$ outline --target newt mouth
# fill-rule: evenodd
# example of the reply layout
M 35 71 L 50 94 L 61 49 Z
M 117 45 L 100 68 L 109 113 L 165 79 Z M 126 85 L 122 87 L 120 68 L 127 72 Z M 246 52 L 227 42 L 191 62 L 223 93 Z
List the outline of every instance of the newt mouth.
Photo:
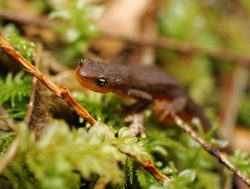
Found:
M 76 76 L 76 78 L 80 84 L 86 88 L 96 92 L 103 93 L 112 92 L 112 90 L 102 88 L 97 86 L 93 81 L 93 79 L 85 77 L 82 74 L 82 72 L 80 72 L 80 68 L 81 64 L 77 69 Z

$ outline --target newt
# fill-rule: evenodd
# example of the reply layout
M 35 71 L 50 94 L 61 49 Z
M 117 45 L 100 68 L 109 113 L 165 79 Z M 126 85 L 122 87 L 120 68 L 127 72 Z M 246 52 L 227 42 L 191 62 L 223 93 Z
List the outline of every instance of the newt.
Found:
M 155 66 L 150 66 L 138 64 L 120 65 L 122 64 L 107 64 L 85 58 L 81 60 L 76 72 L 76 78 L 83 86 L 95 92 L 104 93 L 111 92 L 124 97 L 134 98 L 138 100 L 130 109 L 135 113 L 142 111 L 152 102 L 157 101 L 158 112 L 161 112 L 161 120 L 163 120 L 170 114 L 177 114 L 185 120 L 190 120 L 195 117 L 199 118 L 201 123 L 206 131 L 211 128 L 211 124 L 205 116 L 200 106 L 194 102 L 194 101 L 188 94 L 184 87 L 179 84 L 178 81 L 162 70 Z

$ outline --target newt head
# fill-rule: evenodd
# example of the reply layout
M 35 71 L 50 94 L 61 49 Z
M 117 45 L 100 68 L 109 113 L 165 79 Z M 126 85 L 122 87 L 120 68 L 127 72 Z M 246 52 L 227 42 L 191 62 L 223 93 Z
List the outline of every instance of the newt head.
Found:
M 86 59 L 81 59 L 80 63 L 76 71 L 76 77 L 79 82 L 85 87 L 93 91 L 101 93 L 113 92 L 117 93 L 117 90 L 119 90 L 119 86 L 120 82 L 118 82 L 123 80 L 119 78 L 121 77 L 121 75 L 119 71 L 121 69 L 118 69 L 112 65 L 112 66 L 108 64 L 102 63 L 85 58 Z

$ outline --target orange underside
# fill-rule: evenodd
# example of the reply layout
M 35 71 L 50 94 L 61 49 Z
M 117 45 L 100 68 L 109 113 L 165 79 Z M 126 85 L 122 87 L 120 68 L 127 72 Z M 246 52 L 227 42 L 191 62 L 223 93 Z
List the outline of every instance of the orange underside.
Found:
M 131 98 L 131 97 L 125 94 L 121 91 L 120 90 L 104 89 L 99 87 L 92 83 L 87 81 L 88 80 L 85 80 L 80 76 L 78 72 L 77 71 L 76 76 L 77 80 L 81 83 L 80 84 L 89 89 L 96 92 L 101 93 L 106 93 L 110 92 L 118 94 L 117 95 L 129 98 Z
M 100 88 L 94 84 L 83 79 L 77 72 L 76 75 L 77 80 L 85 87 L 93 91 L 100 93 L 106 93 L 110 92 L 118 94 L 119 96 L 128 97 L 126 98 L 131 98 L 131 96 L 124 94 L 121 90 L 117 90 L 107 89 Z M 153 110 L 154 114 L 160 115 L 164 112 L 165 108 L 167 105 L 168 101 L 166 99 L 162 100 L 164 99 L 160 100 L 156 100 L 153 106 Z M 179 112 L 178 115 L 184 119 L 184 120 L 189 121 L 191 120 L 192 116 L 184 112 Z M 170 121 L 169 118 L 167 118 L 163 121 L 168 122 Z
M 103 93 L 111 92 L 112 91 L 101 88 L 97 87 L 96 85 L 91 83 L 92 82 L 89 82 L 81 77 L 79 74 L 79 72 L 77 72 L 76 75 L 76 77 L 80 84 L 89 89 L 96 92 Z

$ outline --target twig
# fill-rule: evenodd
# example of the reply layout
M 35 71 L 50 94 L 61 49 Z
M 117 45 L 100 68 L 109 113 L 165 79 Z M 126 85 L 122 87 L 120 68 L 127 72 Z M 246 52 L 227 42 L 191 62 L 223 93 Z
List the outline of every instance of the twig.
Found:
M 144 169 L 146 170 L 153 175 L 155 179 L 159 181 L 161 184 L 165 184 L 166 182 L 170 181 L 170 178 L 167 176 L 161 173 L 150 160 L 142 160 L 140 159 L 136 156 L 130 152 L 125 151 L 120 148 L 119 146 L 115 145 L 114 145 L 118 150 L 124 154 L 125 154 L 130 157 L 139 165 Z
M 26 69 L 26 71 L 35 77 L 40 81 L 59 97 L 66 101 L 76 112 L 78 115 L 85 119 L 92 125 L 93 125 L 97 122 L 96 121 L 84 108 L 80 106 L 72 96 L 69 91 L 68 89 L 62 88 L 59 87 L 52 82 L 48 77 L 44 75 L 35 67 L 31 64 L 17 51 L 1 36 L 0 37 L 0 48 L 7 54 L 13 58 Z M 154 165 L 151 161 L 147 160 L 143 161 L 145 162 L 140 161 L 137 157 L 129 153 L 123 151 L 118 148 L 121 152 L 129 156 L 135 160 L 135 162 L 136 162 L 146 170 L 152 174 L 159 182 L 163 183 L 169 179 L 166 175 L 162 174 Z M 0 174 L 9 163 L 14 156 L 17 148 L 18 146 L 18 141 L 14 142 L 13 142 L 8 153 L 7 152 L 6 158 L 1 161 L 0 162 Z
M 17 149 L 19 145 L 19 139 L 17 136 L 12 142 L 8 150 L 3 158 L 2 160 L 1 158 L 0 165 L 0 176 L 4 170 L 8 165 L 14 157 L 16 153 Z
M 25 15 L 18 13 L 11 11 L 13 12 L 0 8 L 0 17 L 5 18 L 7 20 L 13 21 L 16 22 L 23 24 L 34 25 L 40 27 L 52 28 L 53 27 L 53 23 L 48 21 L 48 19 L 41 17 L 36 17 L 29 15 Z
M 76 112 L 76 113 L 87 121 L 92 125 L 96 124 L 96 120 L 82 107 L 81 107 L 71 95 L 68 89 L 63 88 L 59 87 L 52 82 L 48 77 L 44 75 L 35 67 L 31 64 L 17 51 L 1 36 L 0 37 L 0 46 L 4 52 L 10 56 L 14 59 L 25 68 L 26 71 L 35 77 L 39 80 L 45 85 L 53 92 L 59 97 L 66 101 Z
M 93 189 L 105 189 L 108 183 L 107 179 L 104 177 L 100 177 L 96 182 L 94 186 L 93 185 Z
M 241 98 L 242 100 L 245 91 L 248 84 L 249 73 L 249 69 L 246 69 L 240 66 L 236 66 L 233 76 L 233 82 L 230 88 L 231 92 L 227 91 L 225 92 L 230 94 L 228 98 L 226 103 L 225 101 L 225 106 L 223 109 L 223 113 L 224 115 L 222 120 L 223 130 L 223 134 L 227 140 L 232 141 L 234 131 L 235 127 L 235 124 L 240 106 Z
M 207 152 L 216 157 L 219 161 L 221 163 L 231 171 L 240 179 L 244 182 L 249 186 L 250 186 L 250 179 L 246 176 L 238 169 L 224 156 L 221 153 L 218 149 L 209 143 L 207 142 L 201 137 L 187 124 L 182 120 L 179 116 L 175 115 L 176 116 L 172 116 L 176 123 L 178 127 L 185 131 L 188 134 L 204 148 Z
M 150 46 L 154 47 L 155 48 L 160 48 L 167 49 L 179 52 L 179 53 L 188 54 L 192 54 L 205 56 L 210 58 L 219 59 L 236 63 L 236 64 L 245 65 L 250 65 L 250 57 L 248 56 L 236 54 L 232 52 L 228 51 L 220 50 L 208 50 L 208 49 L 189 44 L 186 42 L 182 42 L 172 39 L 165 37 L 164 38 L 150 39 L 144 37 L 136 36 L 127 36 L 114 33 L 104 33 L 105 37 L 117 39 L 125 41 L 135 45 Z
M 104 37 L 114 38 L 128 42 L 137 45 L 150 46 L 150 47 L 167 49 L 187 54 L 194 54 L 201 55 L 212 58 L 224 60 L 232 62 L 236 64 L 246 65 L 250 65 L 250 56 L 242 55 L 234 53 L 229 51 L 221 50 L 210 50 L 190 44 L 186 42 L 182 42 L 172 39 L 166 37 L 162 38 L 153 39 L 149 39 L 145 37 L 137 36 L 126 36 L 114 33 L 103 32 Z M 40 17 L 36 17 L 28 18 L 20 14 L 9 11 L 0 8 L 0 17 L 19 23 L 32 25 L 38 27 L 42 27 L 53 28 L 57 24 L 63 24 L 61 23 L 54 22 L 44 18 Z

